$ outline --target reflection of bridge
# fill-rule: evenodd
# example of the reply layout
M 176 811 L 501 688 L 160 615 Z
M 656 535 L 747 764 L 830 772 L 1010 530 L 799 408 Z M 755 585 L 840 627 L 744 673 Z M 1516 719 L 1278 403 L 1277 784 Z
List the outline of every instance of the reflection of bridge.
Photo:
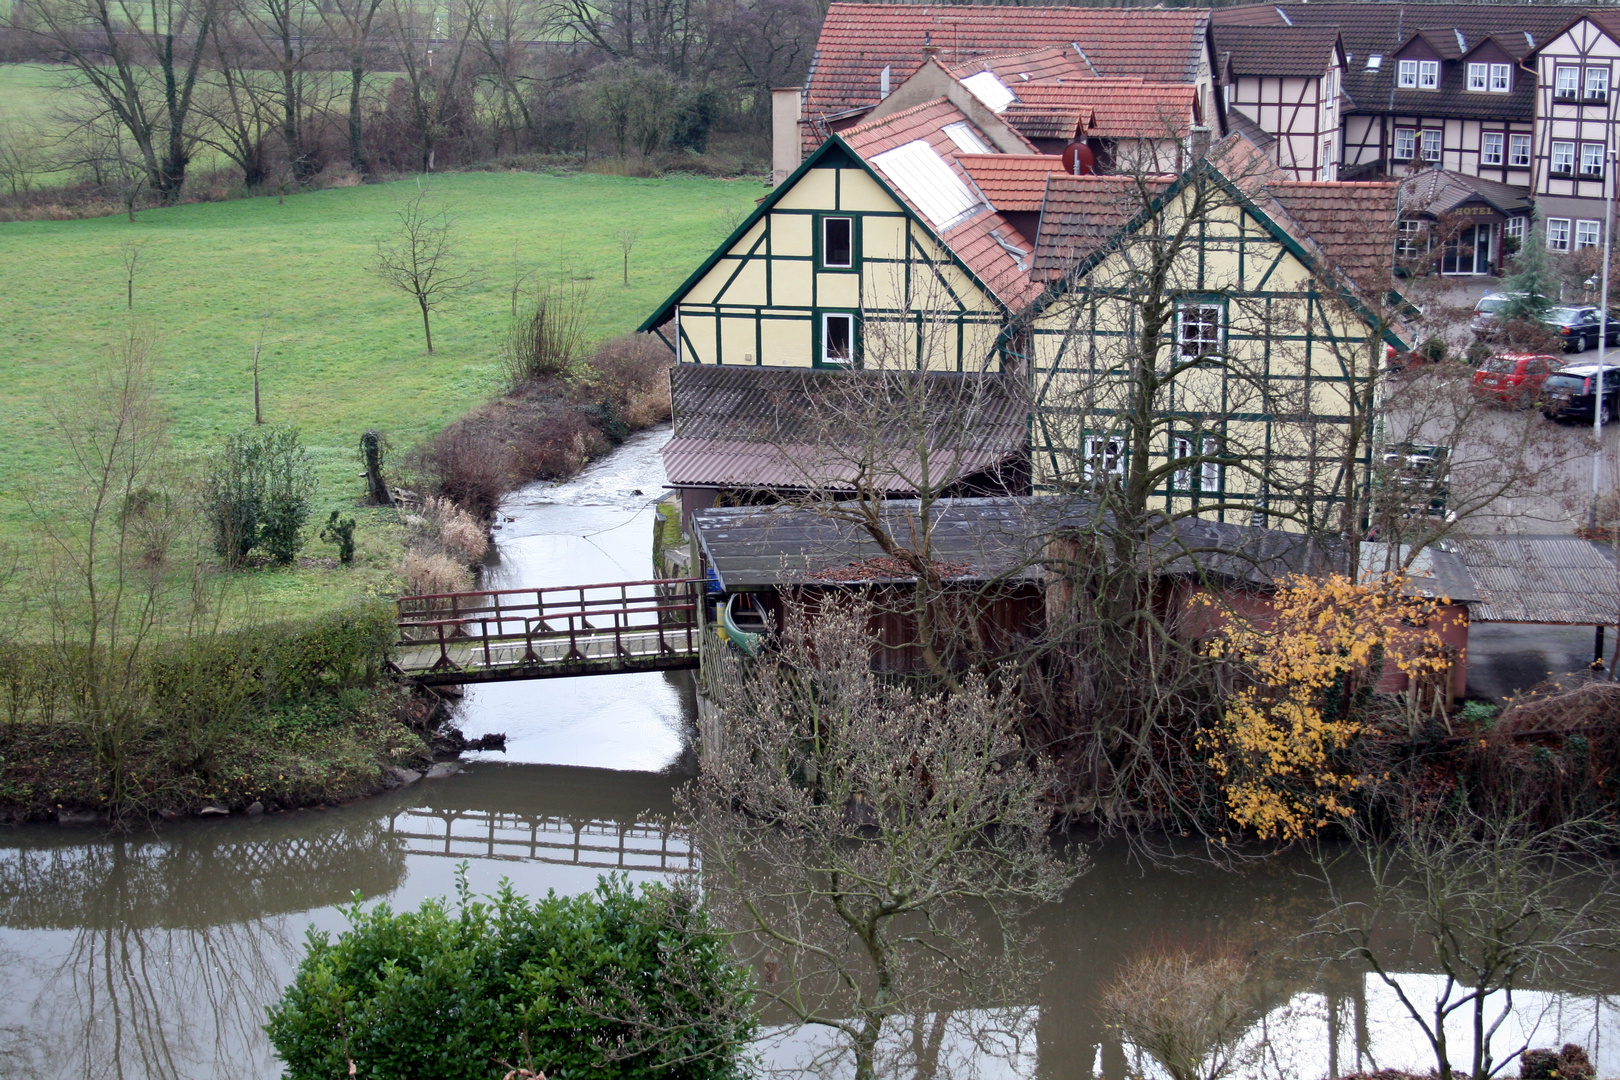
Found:
M 389 822 L 389 833 L 404 841 L 406 854 L 467 859 L 534 861 L 607 870 L 686 873 L 695 869 L 695 855 L 685 834 L 658 823 L 574 819 L 560 816 L 531 817 L 517 814 L 480 811 L 450 811 L 437 813 L 421 808 L 394 815 Z
M 399 599 L 398 671 L 418 684 L 440 685 L 693 668 L 699 667 L 697 611 L 701 596 L 699 579 L 670 579 L 537 589 L 520 589 L 412 596 Z

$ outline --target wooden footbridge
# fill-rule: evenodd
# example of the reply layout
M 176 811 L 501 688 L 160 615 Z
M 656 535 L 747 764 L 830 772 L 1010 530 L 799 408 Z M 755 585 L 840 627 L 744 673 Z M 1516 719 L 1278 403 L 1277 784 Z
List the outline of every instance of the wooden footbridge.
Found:
M 443 685 L 698 668 L 700 637 L 698 614 L 704 581 L 684 578 L 533 589 L 515 589 L 413 596 L 400 598 L 395 666 L 401 675 L 422 685 Z

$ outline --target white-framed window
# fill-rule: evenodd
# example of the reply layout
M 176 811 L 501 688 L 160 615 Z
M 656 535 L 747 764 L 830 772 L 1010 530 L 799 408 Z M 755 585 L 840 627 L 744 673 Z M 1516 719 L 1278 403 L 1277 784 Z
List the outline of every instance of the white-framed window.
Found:
M 1177 314 L 1177 333 L 1178 355 L 1181 360 L 1192 360 L 1218 353 L 1222 347 L 1224 310 L 1221 304 L 1188 304 L 1180 307 Z
M 1418 60 L 1401 60 L 1398 62 L 1397 83 L 1398 88 L 1416 88 L 1418 84 Z
M 1490 92 L 1506 93 L 1511 91 L 1511 74 L 1512 66 L 1508 64 L 1494 64 L 1490 64 L 1489 86 Z
M 1608 66 L 1595 66 L 1585 68 L 1585 78 L 1584 97 L 1586 101 L 1603 102 L 1607 100 L 1610 73 Z
M 822 228 L 822 267 L 832 269 L 851 268 L 853 264 L 853 219 L 848 217 L 829 217 L 821 218 Z
M 1443 132 L 1439 129 L 1426 129 L 1421 132 L 1421 152 L 1424 160 L 1430 162 L 1437 162 L 1441 160 L 1443 147 Z
M 1084 438 L 1084 476 L 1089 480 L 1105 477 L 1119 478 L 1124 476 L 1126 463 L 1125 443 L 1122 437 L 1113 435 L 1091 435 Z
M 855 354 L 855 316 L 849 313 L 824 313 L 822 320 L 821 363 L 831 366 L 852 366 Z
M 1406 128 L 1396 128 L 1394 134 L 1393 157 L 1398 160 L 1409 160 L 1414 156 L 1415 152 L 1416 133 L 1414 129 Z
M 1467 90 L 1472 91 L 1478 91 L 1483 92 L 1487 90 L 1490 64 L 1485 63 L 1469 63 L 1467 69 Z
M 1555 70 L 1555 97 L 1562 98 L 1577 98 L 1579 91 L 1580 68 L 1571 66 L 1558 66 Z
M 1504 134 L 1499 132 L 1486 132 L 1482 134 L 1481 165 L 1502 165 L 1504 157 Z
M 1526 167 L 1530 166 L 1532 142 L 1530 134 L 1511 134 L 1509 141 L 1509 166 Z
M 1576 220 L 1575 225 L 1575 248 L 1597 247 L 1601 244 L 1600 222 L 1596 220 Z
M 1565 252 L 1569 250 L 1571 220 L 1566 218 L 1549 218 L 1546 222 L 1546 229 L 1547 245 L 1549 250 L 1560 252 Z
M 1367 57 L 1366 62 L 1366 69 L 1372 71 L 1380 70 L 1383 58 L 1382 54 L 1372 54 Z
M 1415 259 L 1423 255 L 1427 248 L 1426 228 L 1422 220 L 1402 219 L 1397 223 L 1396 252 L 1397 258 L 1409 260 Z
M 1426 61 L 1419 61 L 1418 82 L 1418 89 L 1438 89 L 1440 66 L 1439 61 Z
M 1178 436 L 1172 439 L 1172 459 L 1178 461 L 1183 461 L 1193 456 L 1193 442 L 1190 437 Z M 1172 486 L 1174 490 L 1183 491 L 1191 490 L 1192 474 L 1191 469 L 1183 467 L 1175 471 L 1172 480 Z
M 1602 178 L 1604 171 L 1604 146 L 1599 143 L 1581 143 L 1580 173 L 1583 178 Z
M 1219 441 L 1213 437 L 1206 437 L 1203 441 L 1202 455 L 1207 459 L 1201 463 L 1199 469 L 1199 490 L 1206 494 L 1220 493 L 1222 487 L 1223 467 L 1219 461 L 1207 460 L 1220 452 Z
M 1567 174 L 1574 172 L 1575 152 L 1575 142 L 1555 141 L 1551 144 L 1551 172 Z
M 1321 158 L 1321 180 L 1332 182 L 1337 180 L 1337 166 L 1335 144 L 1333 138 L 1328 138 L 1322 143 Z
M 1504 225 L 1504 237 L 1518 241 L 1522 241 L 1525 233 L 1527 218 L 1519 216 L 1509 218 Z

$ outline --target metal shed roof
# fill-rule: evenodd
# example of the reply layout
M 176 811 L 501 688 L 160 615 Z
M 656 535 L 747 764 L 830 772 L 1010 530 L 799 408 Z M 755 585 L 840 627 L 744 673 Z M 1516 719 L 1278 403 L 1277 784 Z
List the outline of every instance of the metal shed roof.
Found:
M 1460 542 L 1461 555 L 1478 588 L 1480 599 L 1469 607 L 1474 621 L 1558 625 L 1609 625 L 1620 619 L 1620 592 L 1615 563 L 1602 546 L 1570 536 L 1528 536 L 1468 539 Z

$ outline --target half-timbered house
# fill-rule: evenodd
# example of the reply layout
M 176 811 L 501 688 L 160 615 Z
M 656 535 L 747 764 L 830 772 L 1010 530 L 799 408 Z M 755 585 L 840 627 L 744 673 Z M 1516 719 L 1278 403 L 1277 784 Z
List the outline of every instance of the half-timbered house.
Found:
M 1338 152 L 1343 180 L 1405 175 L 1435 167 L 1525 188 L 1530 185 L 1537 110 L 1535 76 L 1521 64 L 1570 21 L 1570 8 L 1553 5 L 1503 4 L 1287 3 L 1218 8 L 1211 14 L 1217 43 L 1234 27 L 1268 28 L 1280 35 L 1272 50 L 1277 67 L 1306 62 L 1282 47 L 1300 30 L 1334 30 L 1342 43 L 1344 70 L 1340 86 Z M 1313 55 L 1319 47 L 1302 35 L 1299 47 Z
M 1527 190 L 1482 178 L 1433 168 L 1402 180 L 1400 190 L 1400 209 L 1395 256 L 1403 272 L 1413 274 L 1430 270 L 1448 276 L 1501 275 L 1508 246 L 1516 246 L 1526 234 L 1531 211 Z
M 1298 181 L 1256 162 L 1259 153 L 1235 136 L 1188 172 L 1147 189 L 1118 178 L 1053 176 L 1048 182 L 1033 271 L 1046 288 L 1003 344 L 1024 354 L 1033 380 L 1032 454 L 1035 490 L 1061 490 L 1127 476 L 1133 452 L 1148 454 L 1150 470 L 1164 472 L 1153 497 L 1171 512 L 1206 507 L 1219 520 L 1264 523 L 1279 513 L 1324 522 L 1372 450 L 1349 437 L 1351 423 L 1367 424 L 1369 402 L 1357 400 L 1356 374 L 1381 361 L 1385 346 L 1400 346 L 1396 312 L 1383 307 L 1390 275 L 1396 184 Z M 1147 393 L 1160 422 L 1148 447 L 1133 426 Z M 1149 387 L 1140 350 L 1149 331 L 1162 331 Z M 1167 321 L 1147 328 L 1143 309 L 1168 305 Z M 1179 458 L 1191 462 L 1183 469 L 1164 469 Z
M 1602 244 L 1603 201 L 1616 142 L 1615 66 L 1620 57 L 1620 17 L 1613 12 L 1596 10 L 1581 14 L 1537 46 L 1527 58 L 1537 83 L 1534 192 L 1543 217 L 1549 248 L 1558 252 Z
M 1337 180 L 1340 157 L 1340 89 L 1344 68 L 1344 54 L 1337 30 L 1330 27 L 1257 27 L 1216 25 L 1211 32 L 1223 98 L 1228 114 L 1240 112 L 1274 140 L 1267 148 L 1273 162 L 1293 180 Z
M 949 100 L 940 98 L 851 128 L 827 140 L 785 180 L 640 328 L 661 334 L 683 363 L 765 366 L 908 367 L 949 371 L 992 371 L 1000 360 L 994 344 L 1011 314 L 1026 305 L 1034 291 L 1029 272 L 1034 243 L 986 200 L 960 163 L 961 156 L 994 153 L 998 140 Z M 878 340 L 884 351 L 881 366 L 867 361 Z M 1029 155 L 1034 148 L 1018 140 L 1008 145 Z

